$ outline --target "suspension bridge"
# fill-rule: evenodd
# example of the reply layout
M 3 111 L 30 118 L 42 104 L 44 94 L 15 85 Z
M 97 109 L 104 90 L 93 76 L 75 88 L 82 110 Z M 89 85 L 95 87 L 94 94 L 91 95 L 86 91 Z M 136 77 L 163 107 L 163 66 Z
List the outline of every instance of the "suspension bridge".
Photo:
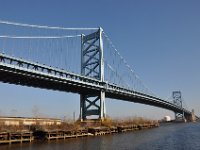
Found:
M 102 28 L 69 28 L 35 25 L 4 21 L 0 20 L 0 82 L 32 87 L 69 92 L 80 94 L 80 119 L 85 120 L 92 116 L 96 117 L 97 119 L 104 120 L 106 117 L 105 98 L 109 98 L 155 106 L 173 111 L 177 120 L 184 119 L 191 121 L 195 120 L 198 116 L 195 116 L 193 111 L 188 110 L 183 104 L 181 92 L 175 90 L 172 94 L 172 100 L 167 100 L 159 97 L 152 93 L 137 75 L 125 59 L 116 48 L 109 37 L 103 30 Z

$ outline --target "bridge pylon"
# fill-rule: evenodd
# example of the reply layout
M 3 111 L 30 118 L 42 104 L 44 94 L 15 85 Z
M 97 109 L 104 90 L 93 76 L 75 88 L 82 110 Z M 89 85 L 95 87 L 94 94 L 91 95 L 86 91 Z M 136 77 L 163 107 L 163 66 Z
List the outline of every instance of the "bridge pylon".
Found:
M 101 81 L 102 83 L 104 80 L 104 70 L 103 51 L 103 47 L 102 32 L 103 32 L 102 28 L 99 28 L 99 30 L 95 32 L 88 35 L 82 35 L 81 38 L 81 74 L 85 76 L 97 79 Z M 87 93 L 87 91 L 81 94 L 80 95 L 80 120 L 83 121 L 89 118 L 86 117 L 92 116 L 96 116 L 99 117 L 94 119 L 97 119 L 104 120 L 106 114 L 105 111 L 105 91 L 102 90 L 97 93 Z
M 172 93 L 173 103 L 181 108 L 183 108 L 182 103 L 182 96 L 181 91 L 173 91 Z M 185 121 L 185 117 L 184 112 L 174 112 L 175 114 L 175 121 Z

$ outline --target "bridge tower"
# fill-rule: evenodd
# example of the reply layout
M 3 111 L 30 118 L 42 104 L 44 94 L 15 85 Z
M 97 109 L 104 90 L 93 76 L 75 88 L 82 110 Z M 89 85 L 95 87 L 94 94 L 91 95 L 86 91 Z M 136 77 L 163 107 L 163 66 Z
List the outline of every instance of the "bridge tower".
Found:
M 173 91 L 172 93 L 173 103 L 178 106 L 182 108 L 183 108 L 182 105 L 182 98 L 181 91 Z M 175 120 L 178 121 L 184 121 L 185 119 L 184 112 L 180 113 L 181 112 L 175 112 Z
M 99 28 L 99 30 L 95 32 L 88 35 L 82 35 L 81 42 L 81 74 L 85 76 L 91 77 L 100 80 L 102 83 L 104 80 L 104 70 L 103 51 L 103 47 L 102 32 L 103 32 L 102 28 Z M 104 120 L 105 116 L 105 91 L 102 90 L 98 92 L 100 93 L 89 93 L 85 92 L 80 95 L 80 120 L 82 121 L 88 119 L 87 117 L 92 116 L 97 116 L 99 120 Z

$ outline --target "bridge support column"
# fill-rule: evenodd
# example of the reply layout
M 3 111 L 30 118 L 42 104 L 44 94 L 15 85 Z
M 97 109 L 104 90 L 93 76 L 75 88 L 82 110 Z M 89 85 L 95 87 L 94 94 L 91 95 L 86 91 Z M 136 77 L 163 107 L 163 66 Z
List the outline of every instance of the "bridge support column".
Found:
M 97 79 L 101 81 L 102 83 L 104 80 L 104 71 L 103 50 L 103 46 L 102 33 L 103 31 L 101 27 L 97 32 L 92 33 L 88 35 L 82 35 L 81 46 L 81 74 L 85 76 Z M 106 114 L 105 113 L 105 92 L 102 90 L 94 93 L 85 92 L 80 95 L 80 120 L 82 121 L 88 119 L 90 119 L 86 117 L 92 116 L 96 116 L 98 117 L 93 119 L 97 119 L 104 120 Z
M 182 105 L 182 98 L 181 91 L 174 91 L 172 92 L 173 102 L 174 104 L 181 108 L 183 108 Z M 175 112 L 175 121 L 180 122 L 186 122 L 186 121 L 185 117 L 184 112 Z
M 97 119 L 104 120 L 106 114 L 105 113 L 105 92 L 99 92 L 101 93 L 97 96 L 98 95 L 85 94 L 81 94 L 80 99 L 80 117 L 81 121 L 88 119 L 90 119 L 86 117 L 91 116 L 96 116 L 99 118 L 90 118 L 93 119 Z

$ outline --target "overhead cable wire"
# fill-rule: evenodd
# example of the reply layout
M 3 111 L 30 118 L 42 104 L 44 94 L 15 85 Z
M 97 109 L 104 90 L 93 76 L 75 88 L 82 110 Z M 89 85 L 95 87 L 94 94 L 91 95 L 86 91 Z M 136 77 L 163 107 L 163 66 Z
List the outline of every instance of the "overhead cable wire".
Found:
M 0 35 L 0 38 L 17 39 L 57 39 L 70 38 L 81 37 L 81 35 L 74 35 L 60 36 L 20 36 L 6 35 Z
M 119 52 L 114 45 L 111 40 L 104 31 L 103 34 L 107 40 L 110 44 L 111 46 L 115 51 L 118 55 L 125 65 L 129 70 L 132 74 L 134 77 L 135 75 L 135 79 L 136 77 L 139 81 L 144 87 L 144 88 L 148 89 L 146 90 L 148 91 L 153 95 L 155 96 L 155 94 L 149 90 L 149 88 L 145 85 L 137 74 L 135 74 L 135 73 L 128 63 L 125 59 Z
M 112 66 L 105 61 L 105 65 L 119 78 L 123 83 L 124 84 L 126 84 L 124 85 L 129 87 L 129 84 L 124 81 L 123 79 L 116 71 Z M 122 86 L 123 86 L 123 85 L 122 84 Z
M 61 27 L 47 26 L 40 25 L 30 24 L 20 23 L 8 21 L 0 20 L 0 24 L 4 24 L 17 26 L 26 27 L 39 28 L 46 29 L 61 30 L 98 30 L 98 28 L 71 28 Z

